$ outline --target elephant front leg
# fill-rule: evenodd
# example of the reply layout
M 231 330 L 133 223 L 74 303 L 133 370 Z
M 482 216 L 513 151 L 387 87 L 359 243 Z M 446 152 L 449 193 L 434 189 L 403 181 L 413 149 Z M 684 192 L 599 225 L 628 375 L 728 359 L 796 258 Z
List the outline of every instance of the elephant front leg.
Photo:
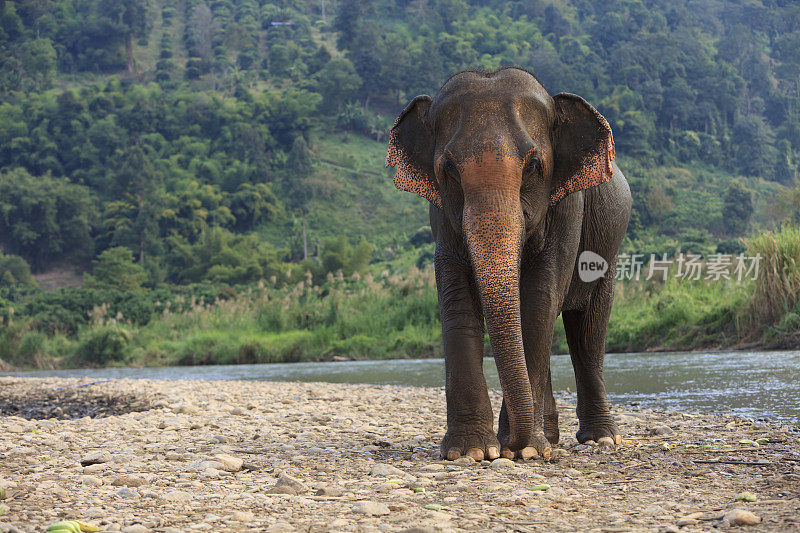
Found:
M 618 427 L 611 414 L 606 395 L 603 374 L 606 332 L 613 300 L 614 280 L 614 272 L 610 269 L 606 278 L 602 279 L 594 291 L 587 309 L 575 311 L 563 311 L 563 320 L 576 380 L 577 392 L 577 407 L 576 411 L 579 421 L 579 430 L 576 435 L 578 442 L 594 441 L 601 445 L 611 446 L 621 443 L 622 439 Z
M 469 456 L 478 461 L 485 459 L 493 460 L 499 457 L 499 444 L 493 430 L 493 415 L 483 371 L 484 335 L 482 316 L 479 305 L 472 293 L 471 271 L 468 264 L 437 250 L 435 265 L 443 337 L 446 374 L 447 430 L 441 444 L 441 456 L 452 461 L 462 456 Z

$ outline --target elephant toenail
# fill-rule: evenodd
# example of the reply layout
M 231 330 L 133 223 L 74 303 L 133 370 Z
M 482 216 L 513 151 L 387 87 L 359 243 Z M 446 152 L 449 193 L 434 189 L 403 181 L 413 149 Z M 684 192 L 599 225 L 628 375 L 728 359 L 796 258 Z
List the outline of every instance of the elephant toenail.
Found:
M 456 448 L 452 448 L 448 450 L 447 455 L 447 459 L 452 461 L 457 459 L 461 457 L 460 449 Z
M 598 439 L 598 445 L 600 446 L 609 447 L 614 446 L 615 442 L 613 441 L 615 440 L 610 437 L 602 437 Z
M 482 461 L 484 458 L 484 454 L 482 450 L 478 448 L 472 448 L 466 452 L 466 455 L 473 458 L 476 461 Z
M 487 457 L 490 461 L 496 459 L 501 456 L 498 450 L 497 447 L 492 446 L 487 449 Z
M 538 454 L 537 450 L 533 447 L 525 447 L 520 451 L 520 455 L 522 459 L 526 460 L 538 456 Z

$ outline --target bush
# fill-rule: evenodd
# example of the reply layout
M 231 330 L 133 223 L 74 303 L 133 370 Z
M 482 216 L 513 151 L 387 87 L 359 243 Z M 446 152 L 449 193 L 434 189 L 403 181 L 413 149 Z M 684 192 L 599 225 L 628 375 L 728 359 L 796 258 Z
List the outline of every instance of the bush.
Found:
M 35 282 L 31 274 L 29 265 L 21 256 L 0 253 L 0 287 L 10 287 L 18 285 L 34 285 Z
M 85 284 L 88 288 L 107 289 L 115 289 L 123 291 L 134 291 L 140 289 L 145 279 L 145 272 L 141 265 L 135 263 L 132 252 L 124 247 L 114 247 L 102 252 L 94 262 L 92 275 L 85 275 Z
M 109 325 L 90 330 L 87 334 L 86 339 L 81 342 L 74 353 L 74 363 L 83 366 L 104 366 L 110 363 L 123 361 L 127 356 L 132 337 L 130 331 L 118 325 Z

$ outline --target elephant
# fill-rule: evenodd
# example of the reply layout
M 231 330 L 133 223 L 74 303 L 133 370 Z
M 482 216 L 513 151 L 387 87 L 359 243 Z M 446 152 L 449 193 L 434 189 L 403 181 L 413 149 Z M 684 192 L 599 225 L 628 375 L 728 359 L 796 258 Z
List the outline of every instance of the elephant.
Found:
M 549 360 L 556 319 L 562 316 L 576 381 L 578 426 L 577 440 L 612 448 L 621 442 L 621 434 L 611 414 L 603 377 L 606 332 L 613 300 L 618 252 L 628 225 L 632 199 L 627 181 L 615 162 L 613 134 L 606 119 L 581 97 L 566 93 L 551 96 L 535 76 L 521 67 L 504 67 L 494 71 L 466 70 L 450 76 L 432 99 L 429 95 L 416 96 L 401 112 L 390 131 L 386 167 L 397 167 L 393 182 L 398 189 L 414 193 L 428 200 L 430 222 L 435 240 L 434 264 L 445 361 L 447 428 L 440 449 L 442 458 L 453 460 L 466 455 L 476 460 L 549 458 L 554 445 L 559 442 L 558 414 L 552 391 Z M 486 325 L 503 395 L 497 433 L 482 366 Z M 585 251 L 608 266 L 604 275 L 582 281 L 578 260 Z

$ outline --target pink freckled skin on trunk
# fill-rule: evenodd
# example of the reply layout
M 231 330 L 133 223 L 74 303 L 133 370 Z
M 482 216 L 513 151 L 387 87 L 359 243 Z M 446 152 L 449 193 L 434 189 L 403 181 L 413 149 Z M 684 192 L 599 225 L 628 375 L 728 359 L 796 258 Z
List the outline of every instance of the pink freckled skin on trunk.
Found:
M 504 397 L 508 400 L 510 429 L 509 440 L 500 444 L 517 451 L 527 445 L 534 428 L 534 415 L 533 400 L 523 347 L 521 324 L 519 281 L 520 257 L 524 232 L 524 221 L 519 196 L 521 181 L 521 167 L 516 161 L 488 152 L 478 160 L 461 165 L 461 183 L 464 193 L 463 227 L 465 239 L 474 270 Z

